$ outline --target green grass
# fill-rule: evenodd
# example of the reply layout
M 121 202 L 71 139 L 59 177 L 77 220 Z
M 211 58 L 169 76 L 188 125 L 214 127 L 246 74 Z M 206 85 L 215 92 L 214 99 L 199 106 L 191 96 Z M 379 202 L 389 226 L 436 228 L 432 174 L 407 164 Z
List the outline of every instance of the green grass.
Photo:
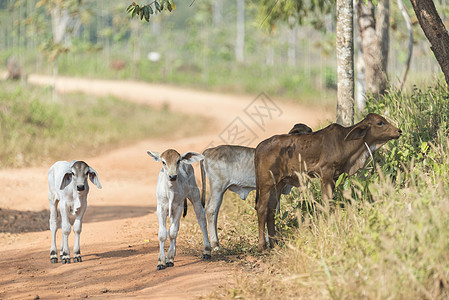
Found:
M 156 110 L 146 106 L 126 102 L 113 97 L 97 98 L 80 94 L 59 95 L 57 102 L 52 101 L 52 93 L 50 89 L 26 86 L 9 82 L 0 82 L 0 134 L 2 143 L 0 145 L 0 168 L 29 166 L 47 164 L 59 159 L 70 160 L 76 157 L 93 156 L 120 146 L 146 138 L 156 138 L 166 136 L 175 131 L 179 134 L 190 135 L 204 127 L 207 121 L 201 118 L 183 115 L 164 110 Z M 181 125 L 189 123 L 188 128 Z
M 223 249 L 213 255 L 213 259 L 233 260 L 240 266 L 235 273 L 233 283 L 213 293 L 208 298 L 275 299 L 447 299 L 449 295 L 449 116 L 449 95 L 446 86 L 438 85 L 424 90 L 414 89 L 409 95 L 393 90 L 376 104 L 372 100 L 367 110 L 385 115 L 403 130 L 403 136 L 398 141 L 390 141 L 376 153 L 374 163 L 370 163 L 355 176 L 343 179 L 334 198 L 340 205 L 330 207 L 321 201 L 318 180 L 306 180 L 300 189 L 296 189 L 288 196 L 282 198 L 281 214 L 276 220 L 281 240 L 276 248 L 261 254 L 256 252 L 257 238 L 257 228 L 253 194 L 244 202 L 228 192 L 224 200 L 219 220 L 219 234 Z

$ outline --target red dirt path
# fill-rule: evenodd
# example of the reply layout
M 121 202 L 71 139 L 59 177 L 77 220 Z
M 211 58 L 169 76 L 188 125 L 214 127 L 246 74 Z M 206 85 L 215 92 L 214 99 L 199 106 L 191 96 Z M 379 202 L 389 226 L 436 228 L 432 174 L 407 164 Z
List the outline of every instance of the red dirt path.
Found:
M 86 160 L 98 173 L 103 189 L 99 190 L 91 186 L 81 239 L 82 263 L 60 264 L 51 264 L 49 259 L 50 245 L 50 233 L 48 229 L 47 172 L 49 166 L 34 168 L 0 170 L 0 180 L 2 188 L 0 199 L 0 228 L 8 228 L 6 233 L 0 233 L 0 299 L 33 299 L 88 298 L 188 299 L 211 293 L 217 287 L 232 283 L 233 272 L 242 271 L 225 262 L 216 260 L 202 261 L 200 248 L 195 255 L 182 254 L 183 243 L 178 243 L 178 253 L 175 259 L 175 267 L 156 272 L 158 249 L 155 186 L 160 166 L 146 154 L 146 150 L 162 151 L 168 148 L 174 148 L 181 152 L 192 150 L 200 152 L 208 146 L 221 144 L 225 141 L 232 141 L 232 129 L 247 130 L 246 137 L 239 140 L 254 147 L 260 141 L 276 133 L 288 131 L 295 123 L 302 122 L 316 129 L 320 122 L 325 122 L 333 113 L 272 100 L 272 111 L 264 109 L 260 98 L 252 102 L 257 96 L 242 96 L 226 95 L 137 82 L 65 78 L 59 78 L 57 85 L 60 92 L 80 91 L 97 95 L 112 95 L 125 99 L 154 106 L 168 105 L 171 110 L 213 118 L 214 124 L 202 133 L 190 138 L 146 140 L 118 149 L 113 149 L 105 155 L 87 158 L 79 157 L 66 159 Z M 53 79 L 45 76 L 29 75 L 30 84 L 50 85 Z M 245 112 L 256 112 L 259 103 L 259 114 L 252 117 Z M 73 247 L 74 236 L 72 232 L 68 244 Z M 58 230 L 58 247 L 62 232 Z M 180 235 L 184 234 L 181 221 Z

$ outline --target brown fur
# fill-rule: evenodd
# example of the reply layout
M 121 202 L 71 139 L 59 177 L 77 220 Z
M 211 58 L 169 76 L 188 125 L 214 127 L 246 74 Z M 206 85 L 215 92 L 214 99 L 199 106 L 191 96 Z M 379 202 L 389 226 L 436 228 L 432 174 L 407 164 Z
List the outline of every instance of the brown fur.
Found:
M 301 123 L 296 123 L 293 128 L 287 133 L 290 134 L 304 134 L 311 133 L 312 131 L 312 129 L 306 125 Z
M 17 80 L 21 78 L 22 73 L 21 69 L 19 65 L 15 59 L 10 57 L 11 58 L 8 58 L 6 62 L 7 72 L 7 79 Z
M 368 114 L 363 120 L 354 126 L 344 127 L 334 123 L 323 129 L 315 132 L 303 135 L 276 135 L 262 142 L 257 146 L 255 156 L 256 182 L 256 208 L 258 213 L 259 233 L 259 251 L 266 249 L 264 233 L 266 223 L 268 229 L 270 245 L 273 246 L 273 238 L 275 233 L 274 224 L 274 211 L 279 200 L 281 191 L 286 184 L 300 186 L 297 174 L 303 172 L 312 177 L 320 177 L 321 181 L 322 195 L 331 199 L 336 180 L 342 172 L 351 175 L 364 166 L 369 154 L 366 144 L 374 151 L 390 140 L 399 138 L 401 131 L 392 125 L 382 116 L 375 114 Z

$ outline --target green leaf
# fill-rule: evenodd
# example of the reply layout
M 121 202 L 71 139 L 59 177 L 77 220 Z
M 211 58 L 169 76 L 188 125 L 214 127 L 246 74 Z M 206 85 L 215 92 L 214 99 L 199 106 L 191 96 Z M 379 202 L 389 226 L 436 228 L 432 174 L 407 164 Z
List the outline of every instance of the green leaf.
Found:
M 144 12 L 144 16 L 146 21 L 149 22 L 150 17 L 149 6 L 145 6 L 143 10 Z
M 149 5 L 148 8 L 149 8 L 149 12 L 150 14 L 154 14 L 153 8 Z
M 343 185 L 344 190 L 346 190 L 350 187 L 350 183 L 352 181 L 348 178 L 346 178 Z
M 336 187 L 338 187 L 346 178 L 346 173 L 342 173 L 338 178 L 336 183 L 335 186 Z
M 155 1 L 155 7 L 157 11 L 161 12 L 161 10 L 162 10 L 160 5 L 158 1 Z
M 135 6 L 131 4 L 131 6 L 130 4 L 126 10 L 128 14 L 129 13 L 133 10 L 131 9 L 135 7 Z

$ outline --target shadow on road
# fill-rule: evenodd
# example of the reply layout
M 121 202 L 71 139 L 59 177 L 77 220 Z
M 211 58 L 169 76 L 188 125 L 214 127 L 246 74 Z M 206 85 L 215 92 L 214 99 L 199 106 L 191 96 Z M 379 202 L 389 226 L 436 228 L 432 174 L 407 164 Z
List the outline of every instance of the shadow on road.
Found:
M 16 233 L 35 232 L 49 230 L 49 210 L 36 211 L 23 211 L 8 209 L 4 209 L 0 208 L 0 232 Z M 147 206 L 88 206 L 87 210 L 83 219 L 83 223 L 90 223 L 122 219 L 140 217 L 155 212 L 155 207 Z

